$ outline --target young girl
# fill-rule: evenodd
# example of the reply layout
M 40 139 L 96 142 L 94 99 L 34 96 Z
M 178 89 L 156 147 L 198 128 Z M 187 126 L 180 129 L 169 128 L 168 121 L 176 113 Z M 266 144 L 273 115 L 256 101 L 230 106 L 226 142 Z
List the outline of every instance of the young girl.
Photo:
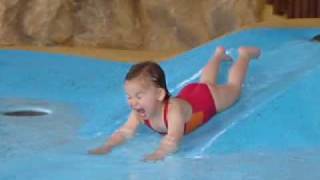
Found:
M 144 160 L 149 161 L 154 161 L 164 159 L 166 155 L 175 152 L 178 148 L 179 143 L 184 135 L 189 133 L 210 120 L 215 114 L 224 110 L 236 102 L 240 95 L 242 84 L 246 75 L 248 65 L 251 59 L 257 58 L 260 54 L 260 49 L 253 47 L 241 47 L 238 49 L 239 59 L 230 69 L 227 82 L 224 86 L 216 84 L 217 75 L 221 61 L 232 59 L 225 54 L 225 49 L 222 47 L 218 47 L 215 52 L 214 57 L 205 67 L 202 72 L 199 82 L 190 84 L 183 88 L 177 97 L 171 97 L 166 85 L 165 74 L 158 64 L 151 62 L 144 62 L 133 65 L 126 76 L 125 81 L 125 90 L 127 94 L 128 102 L 132 110 L 126 123 L 115 132 L 104 145 L 88 152 L 91 154 L 103 154 L 108 153 L 116 146 L 122 143 L 133 136 L 139 124 L 144 124 L 155 131 L 164 135 L 159 147 L 151 154 L 146 156 Z

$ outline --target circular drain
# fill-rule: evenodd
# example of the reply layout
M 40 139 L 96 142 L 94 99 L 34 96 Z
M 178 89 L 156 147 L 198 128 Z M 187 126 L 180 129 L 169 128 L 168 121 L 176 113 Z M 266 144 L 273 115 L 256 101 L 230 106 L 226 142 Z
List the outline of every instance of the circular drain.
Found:
M 42 116 L 49 115 L 51 112 L 49 110 L 41 109 L 20 109 L 18 110 L 14 110 L 3 112 L 2 114 L 6 116 L 10 116 L 23 117 L 38 116 Z

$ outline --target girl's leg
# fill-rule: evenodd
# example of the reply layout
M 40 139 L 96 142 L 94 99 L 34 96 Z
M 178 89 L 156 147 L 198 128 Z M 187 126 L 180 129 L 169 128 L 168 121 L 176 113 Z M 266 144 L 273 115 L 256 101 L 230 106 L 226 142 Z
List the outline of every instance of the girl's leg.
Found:
M 238 49 L 239 54 L 239 58 L 236 63 L 232 66 L 229 72 L 227 84 L 219 86 L 209 86 L 211 90 L 213 96 L 215 100 L 216 106 L 218 112 L 222 111 L 230 106 L 235 103 L 235 102 L 239 97 L 241 93 L 241 88 L 245 78 L 250 60 L 256 58 L 260 55 L 260 49 L 253 47 L 242 47 Z
M 225 54 L 225 49 L 222 47 L 217 47 L 215 51 L 215 53 L 213 59 L 209 61 L 207 65 L 204 68 L 201 74 L 200 81 L 202 83 L 210 84 L 215 85 L 216 83 L 217 76 L 219 71 L 220 64 L 222 60 L 232 60 L 230 59 L 232 58 Z

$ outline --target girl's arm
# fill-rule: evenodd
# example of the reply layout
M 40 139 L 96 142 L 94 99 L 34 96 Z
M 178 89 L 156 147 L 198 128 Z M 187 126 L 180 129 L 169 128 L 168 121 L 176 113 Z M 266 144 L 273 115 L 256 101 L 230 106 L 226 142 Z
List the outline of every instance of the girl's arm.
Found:
M 107 140 L 105 144 L 95 149 L 89 151 L 89 154 L 97 154 L 95 155 L 101 154 L 105 154 L 109 152 L 116 146 L 121 144 L 127 140 L 133 137 L 140 122 L 139 121 L 136 117 L 136 116 L 132 111 L 131 114 L 129 116 L 128 120 L 125 124 L 112 134 L 110 138 Z
M 168 131 L 167 135 L 165 135 L 161 141 L 159 148 L 153 153 L 149 155 L 146 156 L 144 160 L 147 161 L 152 161 L 161 160 L 171 153 L 172 153 L 178 150 L 179 143 L 181 140 L 184 134 L 184 127 L 186 116 L 190 113 L 184 112 L 186 111 L 184 107 L 182 105 L 175 102 L 176 103 L 170 103 L 170 108 L 168 114 Z

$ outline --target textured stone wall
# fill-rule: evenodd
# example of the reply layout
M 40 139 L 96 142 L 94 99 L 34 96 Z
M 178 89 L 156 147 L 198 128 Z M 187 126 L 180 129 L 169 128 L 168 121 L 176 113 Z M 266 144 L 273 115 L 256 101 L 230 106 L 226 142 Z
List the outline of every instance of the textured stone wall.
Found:
M 52 45 L 82 46 L 124 49 L 163 50 L 183 49 L 192 48 L 226 32 L 234 30 L 243 25 L 259 21 L 260 16 L 264 2 L 263 0 L 0 0 L 0 45 L 12 45 L 27 44 L 43 46 Z

